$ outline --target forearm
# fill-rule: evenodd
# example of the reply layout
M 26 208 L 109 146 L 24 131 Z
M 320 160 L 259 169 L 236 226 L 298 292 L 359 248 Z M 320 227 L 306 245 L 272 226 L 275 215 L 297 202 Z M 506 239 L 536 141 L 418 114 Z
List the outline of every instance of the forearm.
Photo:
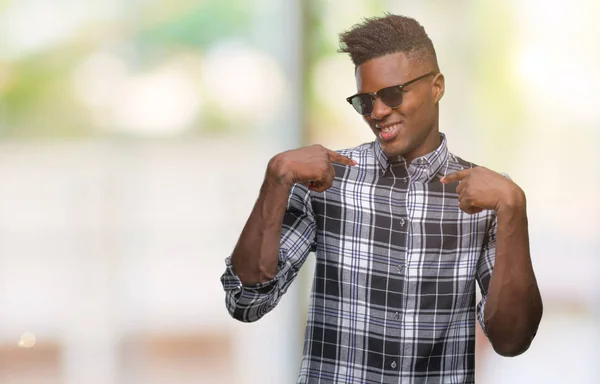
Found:
M 516 200 L 505 206 L 499 208 L 497 212 L 498 224 L 496 236 L 496 250 L 495 265 L 489 285 L 484 315 L 484 320 L 489 338 L 498 353 L 508 356 L 514 356 L 523 352 L 528 348 L 536 333 L 542 314 L 542 302 L 531 261 L 529 246 L 528 226 L 524 196 L 520 196 Z
M 274 278 L 278 270 L 278 253 L 282 223 L 291 187 L 277 178 L 270 176 L 268 171 L 261 189 L 259 196 L 249 217 L 231 256 L 231 262 L 233 270 L 243 284 L 247 285 L 265 282 Z

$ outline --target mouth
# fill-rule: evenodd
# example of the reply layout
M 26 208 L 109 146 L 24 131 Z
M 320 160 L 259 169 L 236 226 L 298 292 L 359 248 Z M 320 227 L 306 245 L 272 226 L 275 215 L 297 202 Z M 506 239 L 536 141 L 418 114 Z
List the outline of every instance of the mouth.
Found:
M 382 141 L 390 141 L 394 139 L 397 135 L 399 131 L 402 124 L 401 122 L 397 122 L 399 123 L 387 124 L 381 126 L 377 123 L 376 127 L 379 131 L 378 136 Z

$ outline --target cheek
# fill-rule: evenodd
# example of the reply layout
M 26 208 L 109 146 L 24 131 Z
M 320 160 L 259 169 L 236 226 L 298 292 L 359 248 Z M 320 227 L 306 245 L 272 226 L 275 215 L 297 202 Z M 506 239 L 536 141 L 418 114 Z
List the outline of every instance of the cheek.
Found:
M 415 95 L 415 97 L 406 98 L 406 103 L 401 104 L 400 112 L 404 117 L 408 121 L 414 123 L 423 122 L 429 119 L 428 116 L 432 114 L 428 106 L 431 104 L 426 95 Z
M 422 103 L 419 103 L 414 100 L 407 101 L 407 102 L 402 104 L 399 110 L 400 113 L 407 122 L 414 122 L 420 120 L 424 108 Z

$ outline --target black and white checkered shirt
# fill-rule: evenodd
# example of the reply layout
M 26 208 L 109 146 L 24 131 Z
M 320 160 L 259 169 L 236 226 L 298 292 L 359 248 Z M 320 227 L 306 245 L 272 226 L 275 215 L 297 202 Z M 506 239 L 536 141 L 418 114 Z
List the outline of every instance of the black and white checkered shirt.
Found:
M 273 281 L 253 286 L 243 286 L 231 269 L 230 258 L 226 259 L 226 270 L 222 277 L 228 311 L 237 319 L 248 322 L 257 320 L 275 307 L 292 282 L 311 251 L 316 253 L 316 267 L 308 314 L 303 357 L 297 383 L 474 383 L 475 317 L 482 323 L 487 291 L 495 256 L 496 214 L 491 210 L 470 216 L 459 209 L 455 184 L 444 185 L 439 180 L 443 176 L 474 165 L 449 153 L 443 133 L 442 143 L 435 151 L 413 161 L 408 168 L 402 158 L 388 158 L 377 141 L 339 152 L 359 162 L 357 167 L 335 165 L 336 176 L 332 187 L 323 193 L 309 191 L 300 184 L 292 188 L 283 222 L 279 255 L 279 272 Z M 476 307 L 476 281 L 480 287 L 483 299 Z

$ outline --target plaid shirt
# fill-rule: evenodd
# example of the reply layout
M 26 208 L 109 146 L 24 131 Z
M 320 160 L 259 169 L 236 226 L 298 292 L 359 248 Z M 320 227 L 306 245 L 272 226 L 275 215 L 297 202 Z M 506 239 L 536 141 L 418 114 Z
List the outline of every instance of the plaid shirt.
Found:
M 470 216 L 459 209 L 455 184 L 443 185 L 439 180 L 443 176 L 474 165 L 448 152 L 445 135 L 441 134 L 442 143 L 435 151 L 413 161 L 408 167 L 402 158 L 388 158 L 377 141 L 339 152 L 357 161 L 359 165 L 353 167 L 334 164 L 336 176 L 332 187 L 323 193 L 309 191 L 300 184 L 292 188 L 283 222 L 279 255 L 279 272 L 273 281 L 252 286 L 243 286 L 231 269 L 230 259 L 226 258 L 226 270 L 221 279 L 226 293 L 227 308 L 234 318 L 247 322 L 256 321 L 275 307 L 292 282 L 311 251 L 316 252 L 316 267 L 308 314 L 303 355 L 298 383 L 474 383 L 475 315 L 485 331 L 483 316 L 488 286 L 494 263 L 497 219 L 492 210 Z M 482 292 L 482 301 L 476 306 L 476 281 Z

